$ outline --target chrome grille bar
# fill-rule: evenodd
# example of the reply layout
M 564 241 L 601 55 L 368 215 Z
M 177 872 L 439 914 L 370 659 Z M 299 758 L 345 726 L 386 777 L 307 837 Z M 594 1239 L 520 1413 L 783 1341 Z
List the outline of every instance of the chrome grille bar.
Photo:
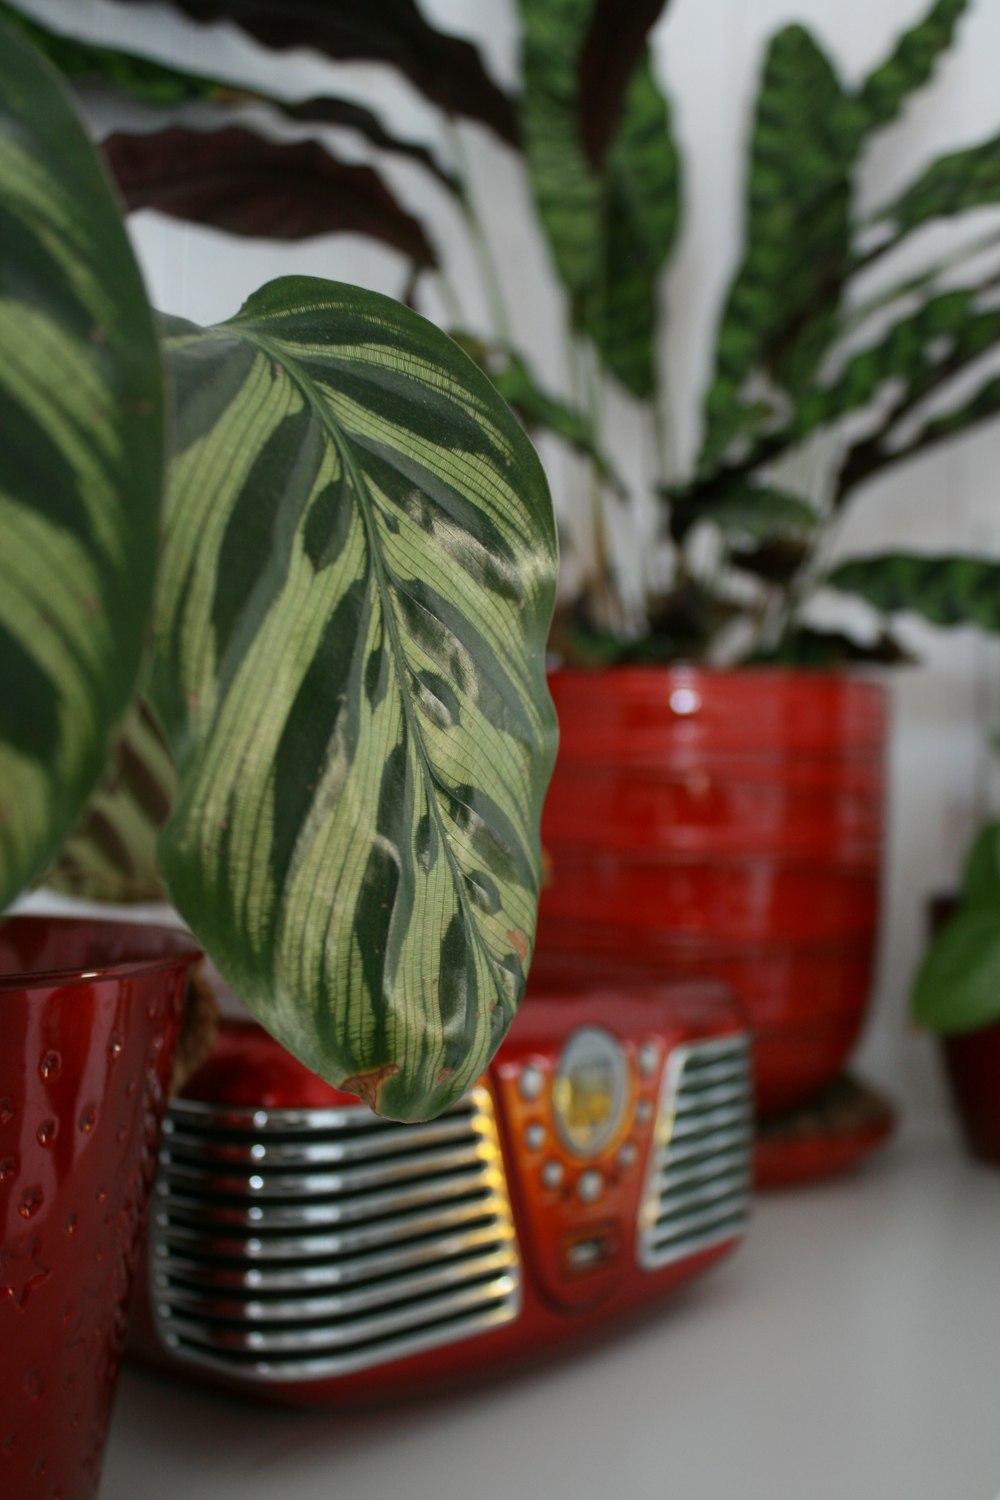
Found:
M 752 1130 L 749 1044 L 746 1036 L 740 1035 L 682 1046 L 671 1053 L 663 1077 L 655 1137 L 641 1208 L 638 1232 L 638 1258 L 640 1266 L 650 1271 L 743 1234 L 749 1214 Z
M 178 1357 L 232 1373 L 248 1381 L 309 1381 L 348 1373 L 512 1321 L 520 1308 L 520 1263 L 491 1098 L 481 1086 L 436 1123 L 407 1127 L 380 1121 L 362 1106 L 314 1111 L 215 1110 L 204 1104 L 176 1100 L 168 1114 L 154 1198 L 150 1263 L 152 1301 L 159 1337 Z

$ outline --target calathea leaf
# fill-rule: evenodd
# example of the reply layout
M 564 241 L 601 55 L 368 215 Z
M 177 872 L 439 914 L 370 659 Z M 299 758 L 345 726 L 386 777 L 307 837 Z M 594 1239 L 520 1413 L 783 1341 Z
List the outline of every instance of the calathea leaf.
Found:
M 141 699 L 134 700 L 113 741 L 106 768 L 80 822 L 62 848 L 55 865 L 45 873 L 45 885 L 81 898 L 124 903 L 163 900 L 164 892 L 156 855 L 157 838 L 174 800 L 176 777 L 169 751 L 147 706 Z
M 399 205 L 373 167 L 338 162 L 316 141 L 286 143 L 266 140 L 253 131 L 235 126 L 208 132 L 176 127 L 153 134 L 131 135 L 116 132 L 103 143 L 105 157 L 130 210 L 146 208 L 234 233 L 278 239 L 297 239 L 340 231 L 360 231 L 399 250 L 418 266 L 430 267 L 437 259 L 421 225 Z
M 944 155 L 929 165 L 901 195 L 878 210 L 869 221 L 869 225 L 884 225 L 890 233 L 890 240 L 878 248 L 882 255 L 912 231 L 936 219 L 953 217 L 969 210 L 994 205 L 1000 202 L 1000 135 L 977 145 Z
M 800 497 L 773 485 L 760 485 L 744 480 L 731 480 L 713 487 L 705 486 L 671 496 L 671 535 L 680 542 L 696 523 L 706 522 L 718 527 L 724 534 L 764 540 L 807 533 L 815 529 L 817 518 L 816 510 Z
M 599 168 L 621 125 L 625 99 L 637 67 L 642 61 L 648 34 L 667 8 L 670 0 L 631 0 L 624 5 L 618 0 L 593 0 L 580 53 L 578 72 L 579 126 L 585 153 L 592 167 Z
M 153 107 L 199 104 L 230 109 L 237 104 L 264 104 L 288 118 L 305 123 L 339 126 L 358 131 L 376 147 L 417 160 L 452 192 L 458 193 L 458 183 L 427 148 L 391 134 L 373 112 L 354 102 L 331 97 L 318 97 L 294 102 L 245 87 L 239 82 L 193 73 L 144 56 L 83 41 L 48 28 L 37 19 L 28 17 L 0 2 L 0 16 L 9 19 L 74 84 L 88 88 L 99 85 Z
M 132 695 L 152 588 L 163 459 L 163 417 L 160 361 L 152 318 L 113 192 L 55 74 L 17 33 L 0 23 L 0 431 L 0 683 L 0 908 L 51 861 L 103 768 L 108 738 Z
M 519 0 L 524 32 L 524 89 L 521 105 L 524 145 L 538 209 L 558 273 L 569 294 L 575 327 L 593 339 L 604 364 L 635 396 L 648 397 L 655 387 L 655 280 L 670 251 L 679 221 L 679 161 L 671 136 L 668 106 L 654 79 L 646 50 L 629 43 L 615 56 L 631 63 L 614 100 L 602 94 L 602 108 L 614 115 L 615 131 L 597 146 L 586 135 L 590 114 L 584 60 L 594 16 L 591 0 Z
M 578 62 L 585 42 L 591 7 L 590 0 L 518 0 L 521 21 L 523 90 L 520 102 L 520 124 L 523 146 L 538 210 L 560 278 L 575 308 L 601 282 L 604 254 L 601 177 L 588 160 L 581 136 L 578 96 Z
M 777 32 L 769 48 L 756 109 L 749 169 L 746 252 L 730 289 L 718 336 L 714 375 L 705 402 L 706 426 L 699 468 L 705 473 L 718 466 L 733 441 L 758 425 L 756 409 L 745 388 L 751 376 L 765 375 L 799 389 L 809 377 L 832 329 L 849 250 L 850 173 L 859 141 L 846 98 L 830 62 L 809 33 L 798 25 Z
M 890 56 L 869 76 L 858 93 L 857 101 L 860 111 L 859 123 L 867 132 L 882 127 L 894 121 L 911 94 L 928 82 L 941 55 L 951 46 L 957 24 L 968 7 L 968 0 L 937 0 L 922 20 L 903 34 Z
M 883 612 L 913 611 L 940 627 L 973 624 L 986 631 L 1000 631 L 1000 563 L 964 556 L 929 556 L 898 553 L 852 560 L 833 570 L 823 582 L 839 591 L 858 595 Z
M 654 79 L 647 56 L 642 58 L 625 91 L 620 127 L 605 158 L 603 214 L 606 246 L 602 280 L 584 304 L 584 326 L 593 338 L 605 365 L 633 395 L 643 399 L 652 395 L 656 385 L 656 282 L 675 241 L 680 219 L 680 161 L 671 136 L 669 108 Z
M 198 22 L 230 21 L 266 48 L 281 52 L 307 47 L 340 61 L 365 60 L 387 63 L 402 72 L 427 98 L 449 113 L 468 116 L 489 126 L 502 138 L 512 142 L 518 137 L 513 104 L 488 74 L 476 49 L 468 42 L 433 29 L 414 0 L 366 0 L 362 3 L 333 4 L 330 0 L 171 0 L 173 7 Z M 125 0 L 130 4 L 149 4 L 152 0 Z
M 555 723 L 544 679 L 544 645 L 554 599 L 554 529 L 544 477 L 525 435 L 487 380 L 445 336 L 391 300 L 328 283 L 296 278 L 271 283 L 227 323 L 205 331 L 173 324 L 166 346 L 176 391 L 178 433 L 163 542 L 153 702 L 177 761 L 180 788 L 159 852 L 170 894 L 230 982 L 269 1028 L 312 1067 L 399 1118 L 422 1118 L 460 1095 L 481 1070 L 513 1015 L 530 957 L 539 873 L 538 818 L 554 750 Z

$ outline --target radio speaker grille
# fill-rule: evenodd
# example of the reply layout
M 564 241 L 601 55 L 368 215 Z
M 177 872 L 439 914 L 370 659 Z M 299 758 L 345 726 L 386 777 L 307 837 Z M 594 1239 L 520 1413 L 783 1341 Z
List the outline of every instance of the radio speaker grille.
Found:
M 152 1212 L 150 1266 L 152 1302 L 159 1336 L 175 1355 L 253 1382 L 306 1381 L 347 1374 L 513 1321 L 520 1308 L 521 1278 L 519 1256 L 490 1093 L 481 1086 L 434 1123 L 407 1126 L 381 1121 L 362 1106 L 320 1110 L 232 1110 L 178 1099 L 168 1113 Z
M 670 1055 L 664 1074 L 653 1149 L 639 1221 L 638 1258 L 643 1269 L 652 1270 L 744 1234 L 749 1216 L 752 1133 L 749 1039 L 741 1035 L 678 1047 Z

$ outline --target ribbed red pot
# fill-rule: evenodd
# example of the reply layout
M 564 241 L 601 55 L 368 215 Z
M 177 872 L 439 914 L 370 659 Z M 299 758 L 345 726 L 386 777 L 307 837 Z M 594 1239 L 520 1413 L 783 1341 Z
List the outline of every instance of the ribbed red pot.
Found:
M 199 952 L 183 933 L 125 923 L 23 916 L 0 925 L 0 1437 L 0 1494 L 21 1500 L 89 1500 L 96 1494 L 124 1331 L 126 1305 L 155 1156 L 188 967 Z
M 941 1037 L 941 1043 L 952 1094 L 959 1116 L 967 1145 L 975 1156 L 1000 1166 L 1000 1022 L 972 1032 Z
M 837 1074 L 857 1038 L 867 1004 L 878 918 L 886 715 L 882 689 L 835 674 L 775 669 L 710 670 L 678 666 L 617 668 L 601 672 L 561 668 L 549 677 L 562 731 L 559 757 L 544 813 L 542 836 L 551 871 L 541 904 L 539 945 L 594 971 L 639 977 L 700 975 L 723 979 L 743 1001 L 756 1036 L 757 1109 L 770 1114 L 804 1101 Z

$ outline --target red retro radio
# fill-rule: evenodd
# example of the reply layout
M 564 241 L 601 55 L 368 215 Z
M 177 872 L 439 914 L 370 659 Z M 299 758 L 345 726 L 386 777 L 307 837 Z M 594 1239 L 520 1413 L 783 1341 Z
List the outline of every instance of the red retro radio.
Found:
M 226 1022 L 210 1059 L 170 1110 L 151 1214 L 147 1277 L 141 1287 L 132 1349 L 191 1374 L 289 1403 L 348 1403 L 492 1368 L 613 1318 L 663 1292 L 734 1246 L 744 1233 L 748 1213 L 751 1139 L 749 1057 L 745 1025 L 725 991 L 702 982 L 621 990 L 541 987 L 532 990 L 493 1065 L 461 1103 L 432 1123 L 403 1126 L 379 1120 L 354 1098 L 325 1086 L 254 1024 Z

